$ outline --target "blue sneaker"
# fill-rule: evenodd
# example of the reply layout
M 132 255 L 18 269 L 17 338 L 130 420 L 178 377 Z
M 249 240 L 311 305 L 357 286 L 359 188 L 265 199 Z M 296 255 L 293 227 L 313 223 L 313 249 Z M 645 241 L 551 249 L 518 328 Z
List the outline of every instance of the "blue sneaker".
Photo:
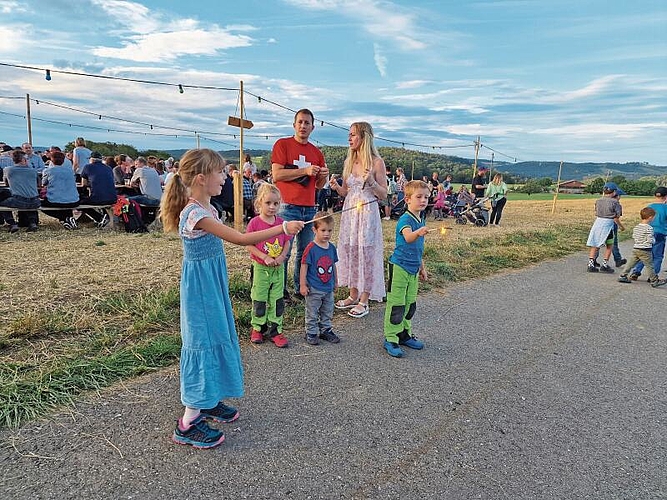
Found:
M 199 449 L 205 449 L 212 448 L 221 444 L 225 438 L 223 433 L 217 430 L 210 428 L 206 423 L 202 415 L 200 415 L 192 422 L 190 427 L 185 430 L 181 430 L 180 426 L 181 420 L 177 424 L 172 437 L 172 441 L 177 444 L 190 445 Z
M 201 416 L 205 419 L 214 421 L 220 423 L 229 423 L 235 421 L 239 417 L 239 413 L 235 407 L 225 405 L 222 401 L 215 408 L 209 409 L 201 409 L 200 412 Z
M 399 344 L 411 348 L 411 349 L 420 350 L 424 348 L 424 343 L 416 338 L 412 336 L 410 336 L 407 340 L 401 341 L 399 341 Z
M 400 348 L 398 344 L 394 342 L 390 342 L 385 340 L 384 343 L 384 347 L 387 351 L 390 356 L 399 358 L 403 356 L 404 353 Z

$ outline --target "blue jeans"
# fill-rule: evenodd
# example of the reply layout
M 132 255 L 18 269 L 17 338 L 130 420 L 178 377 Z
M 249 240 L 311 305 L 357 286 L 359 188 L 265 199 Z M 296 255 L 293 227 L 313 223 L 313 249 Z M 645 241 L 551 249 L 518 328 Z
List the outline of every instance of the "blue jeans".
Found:
M 137 201 L 140 205 L 155 207 L 159 207 L 161 201 L 154 198 L 143 195 L 134 195 L 127 198 Z
M 660 271 L 665 249 L 666 237 L 667 235 L 663 234 L 654 234 L 655 240 L 652 249 L 652 253 L 654 270 L 657 275 Z M 640 262 L 632 269 L 631 274 L 641 275 L 644 265 L 642 262 Z
M 328 211 L 328 201 L 330 197 L 331 193 L 331 189 L 322 189 L 318 191 L 316 199 L 320 211 Z
M 301 261 L 305 248 L 314 238 L 314 234 L 311 227 L 306 227 L 291 240 L 285 263 L 285 291 L 287 291 L 287 278 L 288 274 L 287 269 L 295 240 L 297 245 L 296 256 L 294 267 L 294 286 L 297 294 L 300 287 L 300 267 Z M 315 207 L 311 207 L 286 204 L 281 204 L 279 216 L 287 221 L 292 221 L 297 220 L 305 222 L 314 218 L 316 211 Z
M 4 197 L 8 194 L 10 194 L 10 190 L 2 190 L 2 195 L 4 198 L 0 204 L 1 206 L 22 209 L 40 208 L 40 199 L 37 197 L 31 198 L 15 195 Z M 18 225 L 25 227 L 33 224 L 38 225 L 38 211 L 23 211 L 18 213 Z M 6 222 L 12 226 L 16 224 L 11 212 L 7 212 L 3 217 Z
M 306 334 L 311 337 L 332 329 L 332 324 L 334 308 L 334 295 L 333 291 L 325 292 L 317 290 L 311 287 L 308 294 L 305 298 L 305 316 Z

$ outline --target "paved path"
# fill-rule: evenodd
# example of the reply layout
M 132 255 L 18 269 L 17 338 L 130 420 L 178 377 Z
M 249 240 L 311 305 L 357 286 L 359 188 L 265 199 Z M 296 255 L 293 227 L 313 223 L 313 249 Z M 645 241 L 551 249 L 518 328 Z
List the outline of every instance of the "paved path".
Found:
M 581 253 L 570 258 L 450 288 L 445 292 L 421 296 L 415 326 L 428 348 L 399 360 L 389 358 L 381 348 L 382 308 L 377 306 L 361 321 L 336 316 L 343 340 L 341 344 L 311 347 L 293 336 L 290 348 L 282 351 L 270 345 L 244 347 L 247 396 L 238 402 L 242 419 L 226 427 L 227 441 L 215 450 L 199 451 L 171 444 L 169 436 L 180 411 L 176 370 L 170 369 L 104 392 L 47 421 L 29 424 L 18 431 L 0 433 L 0 498 L 74 498 L 268 498 L 495 499 L 572 498 L 636 499 L 667 498 L 667 402 L 665 318 L 667 289 L 652 289 L 644 281 L 623 286 L 614 276 L 584 273 L 586 257 Z

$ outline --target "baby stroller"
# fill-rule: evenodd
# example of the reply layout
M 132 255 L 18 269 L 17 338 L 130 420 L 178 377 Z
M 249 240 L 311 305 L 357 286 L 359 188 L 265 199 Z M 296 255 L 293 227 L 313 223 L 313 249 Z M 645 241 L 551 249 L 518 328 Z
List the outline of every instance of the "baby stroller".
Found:
M 456 217 L 457 214 L 460 213 L 464 206 L 457 207 L 457 197 L 454 195 L 450 195 L 445 198 L 444 207 L 440 209 L 440 213 L 442 218 L 452 217 Z
M 488 199 L 487 197 L 476 200 L 467 207 L 455 215 L 455 222 L 458 224 L 467 224 L 468 221 L 476 226 L 485 226 L 488 224 L 489 216 L 489 211 L 484 204 Z

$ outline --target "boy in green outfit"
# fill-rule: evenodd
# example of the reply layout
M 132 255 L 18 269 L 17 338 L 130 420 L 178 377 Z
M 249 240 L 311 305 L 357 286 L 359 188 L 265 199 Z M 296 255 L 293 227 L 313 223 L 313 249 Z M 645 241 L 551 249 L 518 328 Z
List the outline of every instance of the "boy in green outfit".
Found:
M 419 277 L 425 281 L 428 277 L 422 259 L 424 248 L 424 237 L 429 231 L 425 225 L 424 211 L 427 207 L 431 188 L 423 181 L 414 180 L 407 183 L 404 190 L 407 209 L 397 222 L 396 231 L 396 247 L 389 259 L 389 281 L 384 322 L 384 330 L 385 338 L 384 347 L 392 357 L 402 357 L 404 353 L 400 345 L 419 350 L 425 345 L 411 334 L 411 320 L 415 312 Z

